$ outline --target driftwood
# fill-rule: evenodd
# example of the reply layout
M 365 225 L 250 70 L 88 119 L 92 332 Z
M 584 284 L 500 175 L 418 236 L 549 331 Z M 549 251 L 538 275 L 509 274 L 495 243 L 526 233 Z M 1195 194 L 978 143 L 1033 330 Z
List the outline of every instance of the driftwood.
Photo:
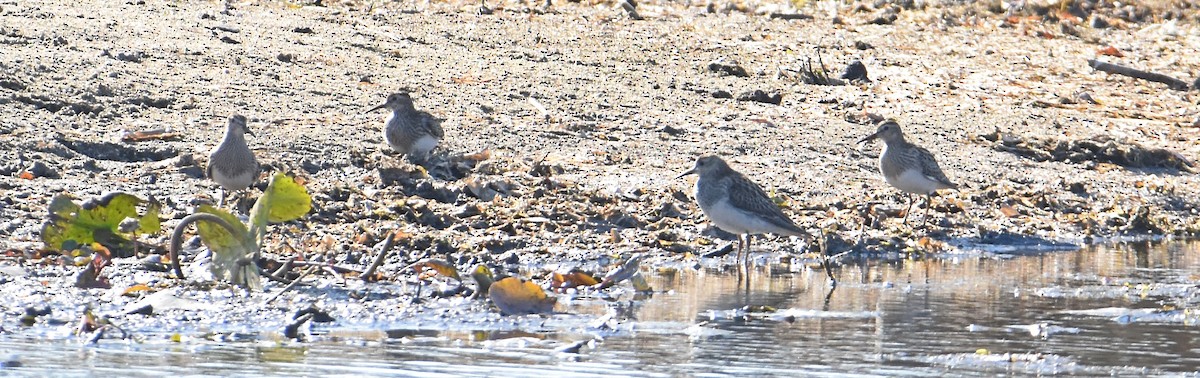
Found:
M 1163 83 L 1168 85 L 1170 89 L 1184 91 L 1189 89 L 1189 84 L 1181 80 L 1162 74 L 1144 71 L 1124 66 L 1103 62 L 1093 59 L 1087 59 L 1088 65 L 1096 70 L 1112 74 L 1116 74 L 1154 82 Z

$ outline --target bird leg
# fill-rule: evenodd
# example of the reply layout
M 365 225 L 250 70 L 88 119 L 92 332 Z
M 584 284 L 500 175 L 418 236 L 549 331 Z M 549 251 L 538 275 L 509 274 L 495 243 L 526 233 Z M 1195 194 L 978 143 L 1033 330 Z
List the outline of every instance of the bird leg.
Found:
M 746 240 L 745 257 L 745 265 L 749 265 L 749 260 L 751 252 L 752 236 L 752 234 L 747 233 L 745 236 Z
M 905 212 L 904 213 L 903 222 L 906 226 L 907 224 L 907 219 L 914 203 L 914 201 L 911 194 L 910 193 L 906 193 L 907 198 L 909 203 L 907 208 Z
M 828 250 L 825 235 L 822 233 L 818 242 L 818 252 L 821 258 L 821 263 L 823 268 L 831 282 L 831 289 L 837 286 L 837 281 L 831 271 Z
M 926 206 L 923 217 L 923 223 L 922 228 L 924 228 L 928 226 L 928 218 L 929 208 L 930 208 L 932 204 L 931 199 L 932 198 L 931 194 L 927 194 L 926 197 L 927 198 L 925 207 Z
M 218 190 L 218 202 L 217 207 L 219 208 L 223 208 L 226 198 L 226 193 L 223 187 L 219 187 Z
M 742 257 L 743 251 L 745 244 L 742 233 L 737 235 L 738 242 L 738 246 L 735 257 L 735 261 L 739 266 L 742 265 Z

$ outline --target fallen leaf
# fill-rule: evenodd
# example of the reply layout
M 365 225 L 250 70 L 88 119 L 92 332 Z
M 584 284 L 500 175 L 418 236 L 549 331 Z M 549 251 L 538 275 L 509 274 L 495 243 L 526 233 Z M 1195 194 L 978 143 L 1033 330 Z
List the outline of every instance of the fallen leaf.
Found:
M 1019 215 L 1019 211 L 1009 205 L 1002 205 L 1000 208 L 1001 213 L 1007 217 L 1011 218 Z
M 19 178 L 23 179 L 30 180 L 34 179 L 36 177 L 30 172 L 28 171 L 24 171 L 19 174 Z
M 127 296 L 132 296 L 130 295 L 151 290 L 151 288 L 144 284 L 137 284 L 125 289 L 122 293 L 122 295 Z
M 423 278 L 431 277 L 435 274 L 439 274 L 446 277 L 451 278 L 457 281 L 461 281 L 460 275 L 455 267 L 449 263 L 443 260 L 433 259 L 424 259 L 406 267 L 405 269 L 413 269 Z M 427 274 L 426 271 L 433 272 Z
M 542 288 L 532 282 L 514 277 L 507 277 L 492 284 L 489 290 L 489 297 L 504 315 L 516 315 L 546 313 L 552 312 L 557 298 L 548 297 Z
M 464 160 L 475 161 L 477 162 L 487 160 L 491 158 L 491 154 L 490 149 L 483 149 L 485 150 L 475 153 L 462 156 Z
M 1107 46 L 1102 48 L 1098 49 L 1097 54 L 1100 55 L 1110 56 L 1117 57 L 1122 57 L 1124 56 L 1122 52 L 1116 48 L 1112 46 Z
M 568 273 L 562 274 L 555 272 L 552 276 L 551 288 L 556 289 L 567 289 L 582 286 L 591 286 L 600 283 L 593 277 L 585 272 L 574 270 Z

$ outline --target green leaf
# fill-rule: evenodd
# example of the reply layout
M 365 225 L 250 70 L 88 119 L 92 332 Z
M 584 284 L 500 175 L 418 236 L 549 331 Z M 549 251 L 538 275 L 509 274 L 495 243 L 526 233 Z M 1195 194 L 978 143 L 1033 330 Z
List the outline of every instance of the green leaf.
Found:
M 206 204 L 200 206 L 196 212 L 213 214 L 223 219 L 235 228 L 235 234 L 230 234 L 226 229 L 215 223 L 206 221 L 200 221 L 195 223 L 202 240 L 206 246 L 216 254 L 228 254 L 231 249 L 243 247 L 250 239 L 248 230 L 245 225 L 234 215 L 224 210 Z M 241 254 L 235 257 L 240 258 Z
M 137 231 L 138 232 L 150 234 L 157 233 L 161 228 L 161 221 L 159 216 L 161 204 L 152 200 L 149 205 L 147 205 L 145 214 L 139 219 L 139 227 Z
M 234 229 L 233 233 L 216 223 L 202 220 L 195 223 L 202 241 L 214 254 L 209 269 L 217 279 L 254 290 L 261 290 L 261 277 L 257 267 L 253 262 L 253 253 L 258 250 L 255 239 L 248 231 L 245 224 L 232 214 L 224 210 L 208 205 L 201 205 L 196 211 L 215 215 L 226 221 Z
M 114 191 L 99 198 L 90 199 L 81 205 L 75 203 L 69 195 L 56 195 L 48 206 L 49 216 L 42 229 L 42 241 L 50 248 L 61 249 L 66 242 L 71 241 L 73 245 L 86 245 L 96 242 L 100 242 L 120 256 L 131 254 L 132 245 L 128 237 L 118 231 L 121 221 L 131 217 L 139 220 L 139 231 L 146 233 L 157 233 L 160 229 L 158 218 L 159 207 L 156 203 L 148 206 L 144 215 L 138 215 L 137 206 L 145 201 L 130 194 Z
M 304 186 L 296 183 L 293 178 L 283 173 L 276 173 L 272 178 L 268 186 L 251 211 L 252 226 L 258 228 L 264 227 L 269 223 L 279 223 L 297 219 L 308 213 L 311 209 L 311 197 Z

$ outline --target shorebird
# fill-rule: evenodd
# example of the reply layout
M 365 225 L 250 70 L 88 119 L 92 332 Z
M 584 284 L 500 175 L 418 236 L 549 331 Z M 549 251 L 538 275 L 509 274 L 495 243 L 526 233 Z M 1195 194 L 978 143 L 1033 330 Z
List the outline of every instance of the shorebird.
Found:
M 258 176 L 259 165 L 253 153 L 249 148 L 245 139 L 245 134 L 254 135 L 247 126 L 247 121 L 244 116 L 235 114 L 229 118 L 228 124 L 223 138 L 220 144 L 211 152 L 206 170 L 206 176 L 217 183 L 221 189 L 219 207 L 223 207 L 227 191 L 234 192 L 248 188 Z
M 879 159 L 880 172 L 890 185 L 906 193 L 909 203 L 904 216 L 905 225 L 914 202 L 911 194 L 924 194 L 927 198 L 923 227 L 927 223 L 931 197 L 934 192 L 941 189 L 952 189 L 957 187 L 943 172 L 932 154 L 926 149 L 908 142 L 904 137 L 900 127 L 896 121 L 890 119 L 882 122 L 875 133 L 862 139 L 857 143 L 862 143 L 876 139 L 882 139 L 885 144 Z
M 383 133 L 386 141 L 392 149 L 408 157 L 411 162 L 423 162 L 428 158 L 430 153 L 444 136 L 444 132 L 440 124 L 440 120 L 426 112 L 417 110 L 410 95 L 406 92 L 400 92 L 389 95 L 385 103 L 370 109 L 366 112 L 384 108 L 392 110 L 392 114 L 387 120 Z
M 759 186 L 740 173 L 732 169 L 724 160 L 716 156 L 706 156 L 698 159 L 692 169 L 678 176 L 677 179 L 692 174 L 698 174 L 694 195 L 703 213 L 718 227 L 726 231 L 737 234 L 739 245 L 737 253 L 738 263 L 742 262 L 743 250 L 748 263 L 752 234 L 765 233 L 793 236 L 806 236 L 806 232 L 797 226 L 768 196 Z

